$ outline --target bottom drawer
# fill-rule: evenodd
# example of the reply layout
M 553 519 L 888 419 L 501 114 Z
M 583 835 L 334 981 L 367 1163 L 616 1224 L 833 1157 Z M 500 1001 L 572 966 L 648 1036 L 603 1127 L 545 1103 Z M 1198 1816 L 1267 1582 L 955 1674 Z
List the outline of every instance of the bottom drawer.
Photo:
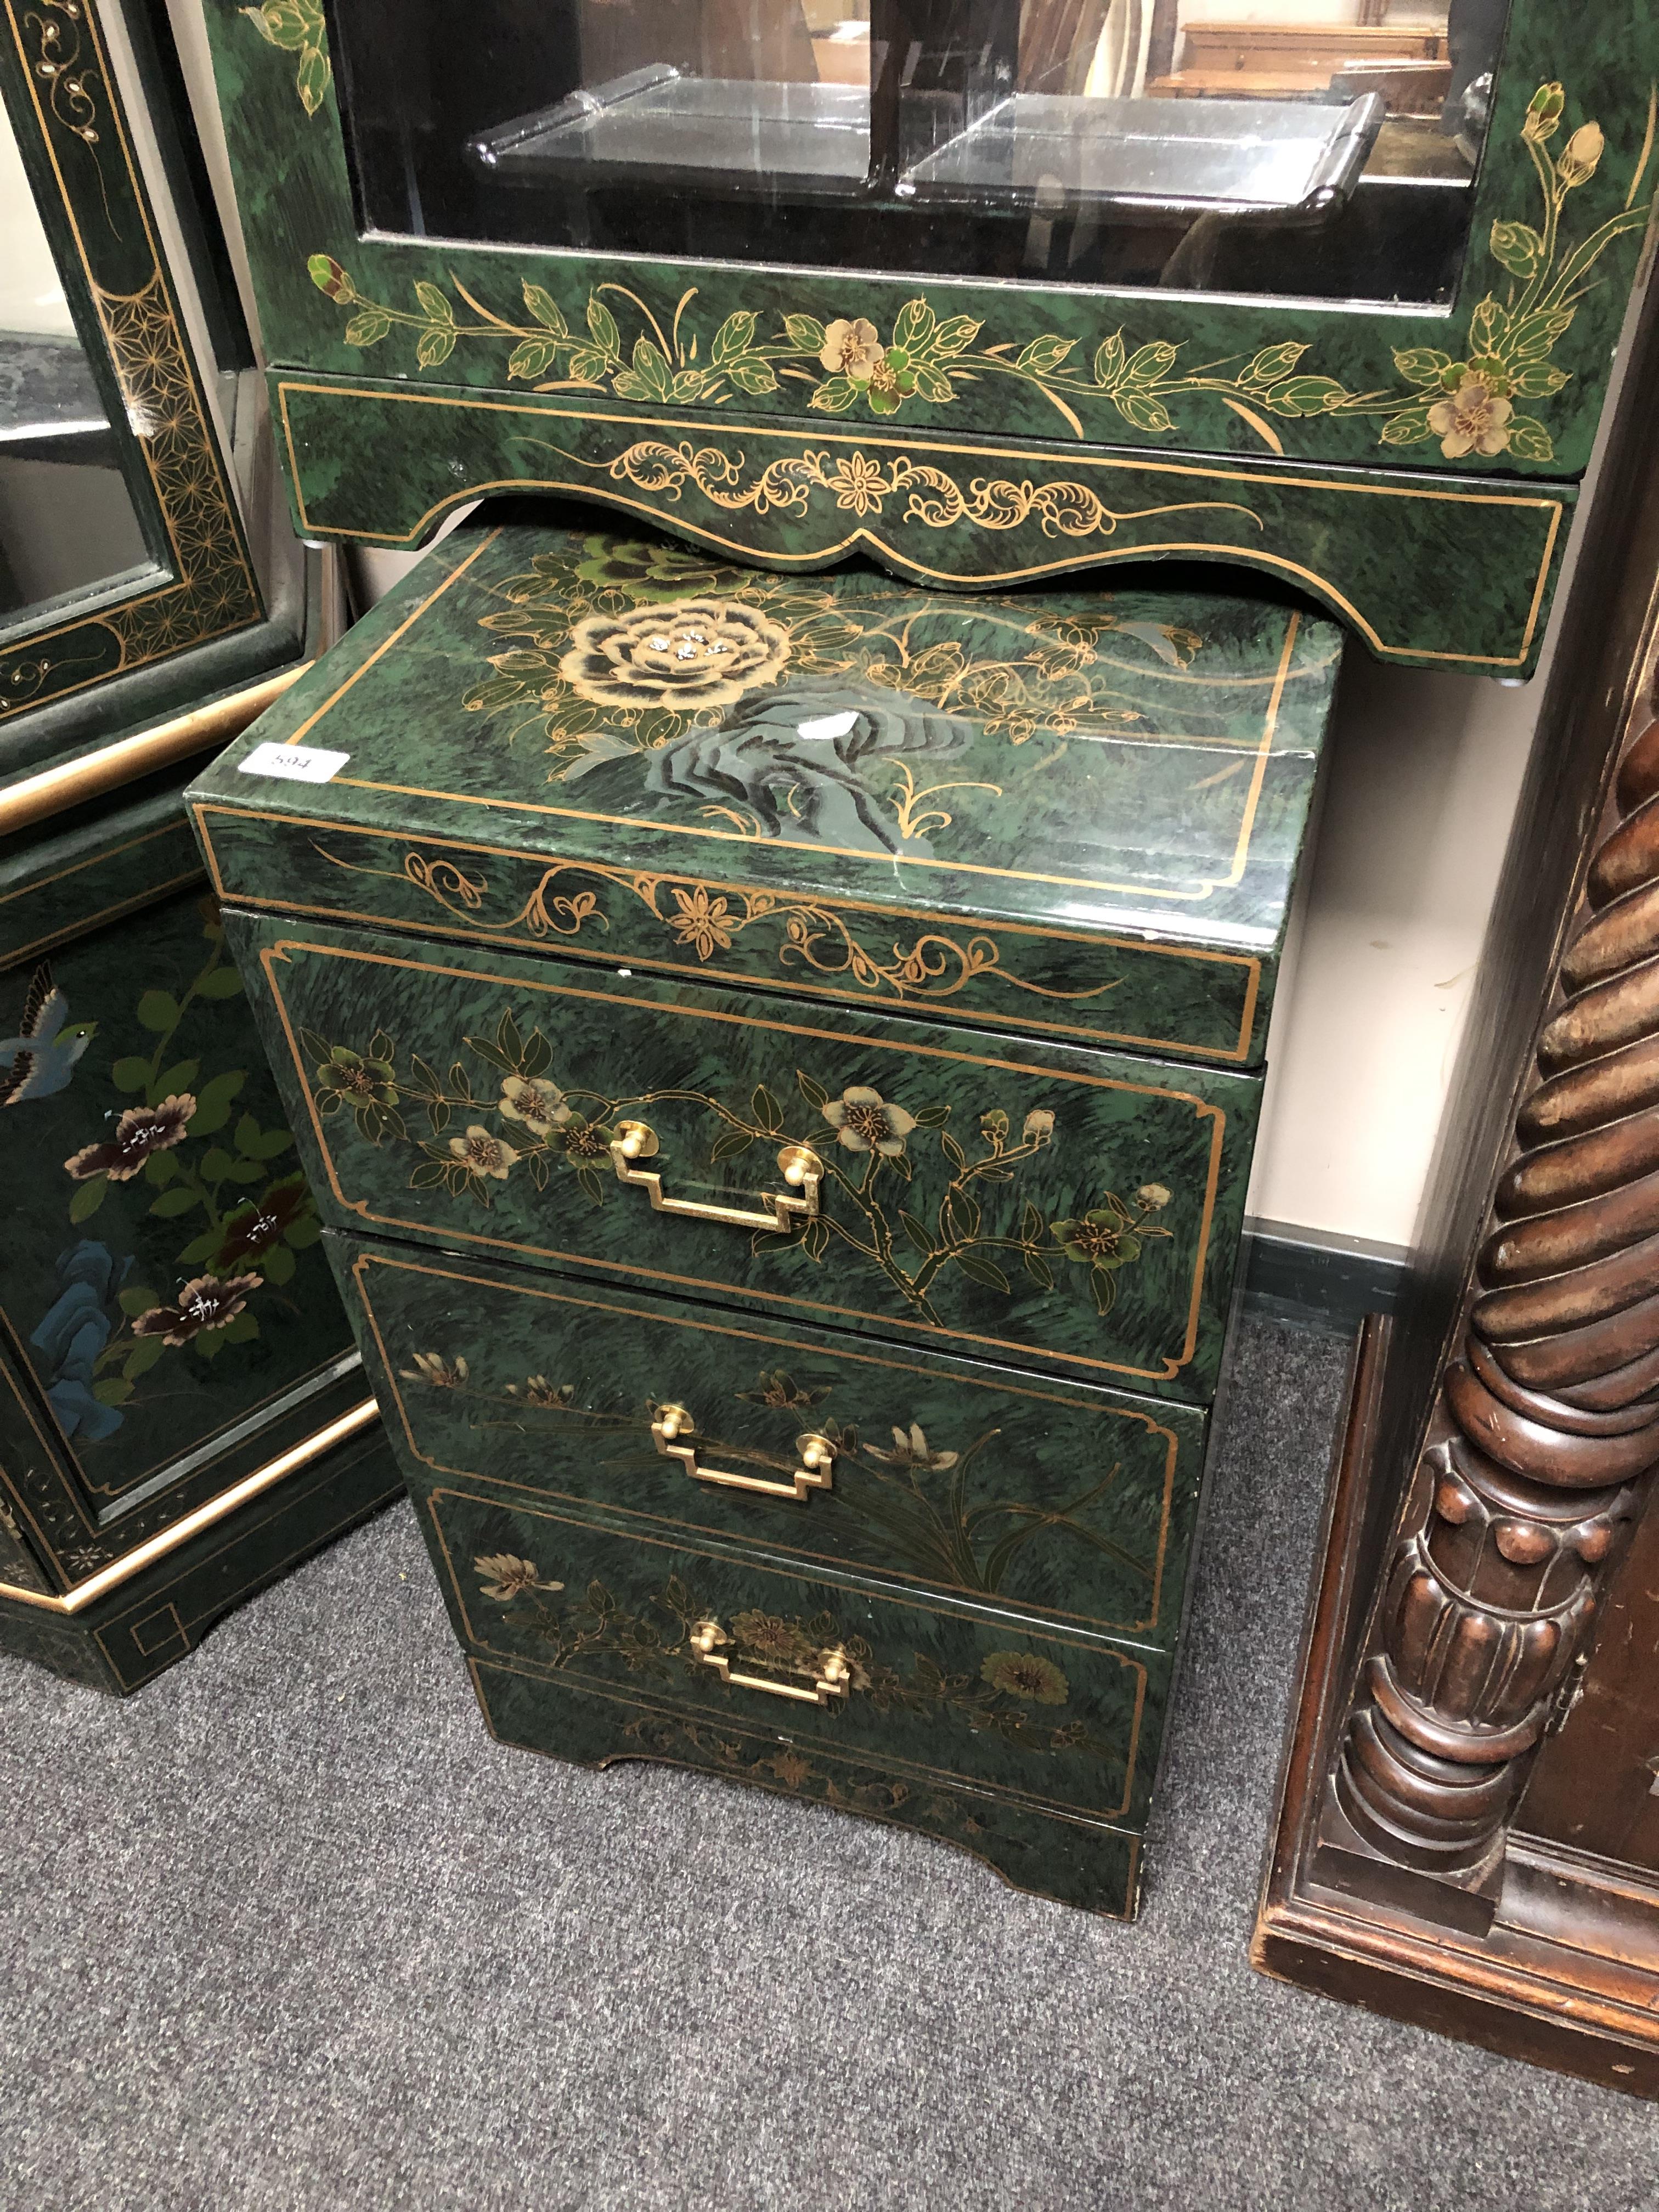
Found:
M 1161 1735 L 1170 1664 L 1167 1656 L 938 1598 L 899 1600 L 849 1579 L 828 1580 L 708 1546 L 665 1542 L 530 1497 L 509 1486 L 428 1480 L 413 1486 L 452 1617 L 470 1657 L 516 1678 L 514 1708 L 541 1747 L 579 1758 L 689 1755 L 743 1772 L 715 1748 L 735 1724 L 753 1735 L 758 1779 L 828 1798 L 826 1760 L 889 1793 L 888 1819 L 960 1790 L 1008 1801 L 1033 1814 L 1135 1831 L 1145 1819 Z
M 830 1746 L 805 1753 L 769 1729 L 722 1713 L 715 1723 L 640 1701 L 630 1710 L 567 1677 L 554 1680 L 503 1662 L 472 1658 L 469 1668 L 487 1728 L 502 1743 L 596 1766 L 639 1758 L 688 1768 L 913 1831 L 969 1853 L 1014 1887 L 1085 1910 L 1132 1918 L 1138 1901 L 1140 1838 L 1113 1826 L 1046 1811 L 979 1790 L 957 1778 L 947 1787 L 917 1783 Z

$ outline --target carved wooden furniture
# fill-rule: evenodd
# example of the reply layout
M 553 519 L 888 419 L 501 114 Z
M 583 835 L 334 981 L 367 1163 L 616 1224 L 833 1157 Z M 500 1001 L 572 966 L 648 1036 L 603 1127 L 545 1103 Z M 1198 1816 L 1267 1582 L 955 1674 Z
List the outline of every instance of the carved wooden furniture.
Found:
M 1007 0 L 872 0 L 868 33 L 826 76 L 811 52 L 829 40 L 793 3 L 747 14 L 784 52 L 763 78 L 690 35 L 694 9 L 504 0 L 459 37 L 453 11 L 412 0 L 207 0 L 206 10 L 296 520 L 307 538 L 417 546 L 457 505 L 502 488 L 572 495 L 651 518 L 710 550 L 799 572 L 860 550 L 911 578 L 988 587 L 1065 570 L 1201 553 L 1313 593 L 1385 658 L 1504 674 L 1532 668 L 1656 179 L 1650 88 L 1659 74 L 1659 17 L 1636 0 L 1615 0 L 1571 29 L 1547 0 L 1474 9 L 1480 38 L 1459 29 L 1447 121 L 1376 114 L 1376 94 L 1347 92 L 1276 106 L 1146 97 L 1171 64 L 1178 10 L 1107 12 Z M 1443 40 L 1370 22 L 1331 31 L 1335 64 Z M 1464 68 L 1498 57 L 1489 107 L 1461 108 Z M 1330 135 L 1322 168 L 1296 143 L 1293 179 L 1279 173 L 1295 130 Z
M 160 239 L 154 197 L 134 153 L 111 47 L 123 40 L 165 153 L 170 143 L 166 75 L 144 20 L 48 3 L 0 7 L 0 82 L 21 170 L 4 163 L 7 273 L 27 267 L 24 307 L 63 284 L 61 326 L 16 337 L 0 453 L 0 533 L 9 601 L 0 618 L 0 1120 L 7 1191 L 0 1280 L 0 1647 L 109 1691 L 130 1691 L 191 1649 L 216 1617 L 398 1489 L 318 1241 L 319 1229 L 179 801 L 191 764 L 262 711 L 324 629 L 321 576 L 250 547 L 260 504 L 229 465 Z M 203 308 L 228 380 L 248 356 L 223 301 Z M 243 380 L 244 429 L 259 413 L 252 372 Z M 92 562 L 66 582 L 47 557 Z
M 1655 969 L 1659 804 L 1659 451 L 1650 424 L 1656 318 L 1651 300 L 1548 693 L 1431 1200 L 1416 1297 L 1392 1350 L 1374 1332 L 1362 1357 L 1316 1608 L 1276 1847 L 1256 1934 L 1256 1960 L 1268 1972 L 1624 2088 L 1659 2095 L 1659 1713 L 1652 1656 L 1659 1639 L 1654 1468 L 1659 1463 L 1658 1060 Z
M 597 534 L 580 514 L 458 531 L 195 784 L 193 812 L 374 1380 L 489 1724 L 504 1740 L 586 1761 L 659 1757 L 889 1820 L 960 1844 L 1018 1884 L 1104 1911 L 1133 1912 L 1232 1285 L 1273 984 L 1342 641 L 1302 609 L 1206 594 L 939 594 L 856 567 L 819 580 L 728 567 L 661 538 Z

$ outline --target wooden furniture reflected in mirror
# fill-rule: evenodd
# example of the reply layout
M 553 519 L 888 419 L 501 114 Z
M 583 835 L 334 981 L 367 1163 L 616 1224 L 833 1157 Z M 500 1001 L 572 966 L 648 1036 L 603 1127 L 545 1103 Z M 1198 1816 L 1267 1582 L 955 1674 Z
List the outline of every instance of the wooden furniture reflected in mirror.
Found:
M 1644 2095 L 1659 2096 L 1659 445 L 1648 403 L 1659 316 L 1650 296 L 1552 672 L 1426 1208 L 1412 1296 L 1390 1343 L 1374 1328 L 1363 1343 L 1254 1956 L 1264 1972 Z
M 1336 21 L 1297 23 L 1188 21 L 1181 25 L 1182 45 L 1178 68 L 1148 88 L 1156 92 L 1223 91 L 1228 80 L 1244 79 L 1252 88 L 1285 94 L 1323 88 L 1334 72 L 1358 63 L 1440 62 L 1447 53 L 1444 31 Z

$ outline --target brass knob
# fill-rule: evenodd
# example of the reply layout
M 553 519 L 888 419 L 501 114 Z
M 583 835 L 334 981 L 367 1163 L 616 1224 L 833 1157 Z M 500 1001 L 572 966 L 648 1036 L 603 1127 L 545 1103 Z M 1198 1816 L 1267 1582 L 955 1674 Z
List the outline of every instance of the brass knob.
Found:
M 832 1466 L 836 1456 L 834 1446 L 827 1437 L 817 1433 L 808 1433 L 797 1439 L 797 1448 L 802 1465 L 809 1470 L 817 1471 Z
M 649 1126 L 639 1121 L 624 1121 L 617 1127 L 616 1146 L 629 1161 L 655 1156 L 659 1149 L 658 1139 Z
M 693 1419 L 684 1407 L 675 1404 L 660 1407 L 654 1425 L 665 1440 L 671 1443 L 682 1435 L 691 1432 L 695 1428 Z
M 781 1148 L 777 1156 L 779 1166 L 785 1183 L 797 1189 L 810 1178 L 816 1180 L 823 1176 L 822 1161 L 811 1148 L 804 1145 L 792 1144 Z

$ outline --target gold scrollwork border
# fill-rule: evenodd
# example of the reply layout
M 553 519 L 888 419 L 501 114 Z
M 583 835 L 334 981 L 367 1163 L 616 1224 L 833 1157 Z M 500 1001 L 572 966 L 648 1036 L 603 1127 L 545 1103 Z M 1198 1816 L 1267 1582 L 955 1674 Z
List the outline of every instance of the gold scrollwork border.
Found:
M 489 886 L 478 864 L 526 858 L 511 848 L 454 842 L 405 853 L 402 868 L 358 868 L 326 850 L 319 839 L 343 825 L 300 815 L 198 803 L 193 809 L 198 838 L 216 896 L 252 908 L 275 908 L 285 916 L 407 929 L 407 914 L 379 912 L 362 901 L 337 907 L 288 894 L 274 901 L 242 881 L 229 890 L 213 837 L 216 818 L 308 832 L 313 851 L 348 872 L 432 889 L 447 916 L 473 941 L 511 950 L 541 942 L 532 921 L 516 935 L 521 916 L 493 924 L 477 920 Z M 997 960 L 980 960 L 972 975 L 947 981 L 950 995 L 982 975 L 1062 1003 L 1088 1000 L 1112 986 L 1067 994 L 1024 983 L 1000 959 L 1002 940 L 1008 939 L 1085 948 L 1097 957 L 1117 952 L 1238 971 L 1241 990 L 1237 1034 L 1228 1045 L 1061 1021 L 1048 1012 L 1026 1010 L 1021 1025 L 1035 1036 L 1074 1039 L 1093 1046 L 1174 1052 L 1207 1063 L 1242 1066 L 1249 1060 L 1261 986 L 1262 961 L 1254 955 L 999 921 L 975 933 L 998 951 Z M 859 989 L 837 988 L 823 968 L 813 968 L 810 997 L 861 1006 L 875 1005 L 889 965 L 904 966 L 911 956 L 895 948 L 892 963 L 869 951 L 857 933 L 866 924 L 879 931 L 915 924 L 923 938 L 939 920 L 937 912 L 902 906 L 878 906 L 815 895 L 810 901 L 769 894 L 772 916 L 823 914 L 836 938 L 853 940 L 858 957 L 846 966 L 860 981 Z M 752 887 L 720 879 L 617 869 L 617 879 L 702 892 L 711 901 L 746 902 L 757 896 Z M 689 938 L 682 941 L 699 951 L 696 964 L 653 953 L 631 955 L 658 972 L 743 986 L 756 980 L 750 970 L 713 965 Z M 893 988 L 895 1003 L 905 1007 L 934 1003 L 948 994 L 899 977 Z M 611 962 L 611 951 L 573 941 L 580 933 L 554 928 L 563 957 Z M 353 823 L 350 836 L 410 845 L 408 832 Z M 551 867 L 525 903 L 525 912 L 536 908 L 562 867 Z M 860 966 L 866 958 L 876 981 L 865 988 Z M 743 922 L 766 918 L 756 908 L 744 906 Z
M 492 492 L 566 492 L 593 497 L 661 525 L 663 502 L 595 487 L 594 471 L 611 470 L 646 431 L 685 434 L 684 420 L 456 393 L 411 391 L 391 384 L 356 384 L 277 376 L 275 402 L 299 520 L 304 534 L 404 547 L 419 545 L 445 513 Z M 404 530 L 380 532 L 357 521 L 333 525 L 310 514 L 289 410 L 291 398 L 306 396 L 521 417 L 542 424 L 562 419 L 586 425 L 616 425 L 629 442 L 605 461 L 574 463 L 568 475 L 471 477 L 450 488 Z M 1389 641 L 1334 579 L 1304 562 L 1258 548 L 1180 538 L 1112 547 L 1077 539 L 1075 550 L 972 577 L 975 587 L 1028 581 L 1079 567 L 1165 556 L 1229 557 L 1285 575 L 1328 603 L 1383 658 L 1498 671 L 1524 666 L 1531 654 L 1568 506 L 1563 492 L 1477 489 L 1465 483 L 1434 485 L 1376 483 L 1355 471 L 1310 476 L 1270 465 L 1274 489 L 1314 491 L 1346 498 L 1427 501 L 1535 513 L 1543 521 L 1543 541 L 1517 650 L 1509 653 L 1455 652 Z M 919 437 L 814 431 L 811 451 L 889 453 L 917 463 L 943 456 L 980 465 L 1006 462 L 1041 473 L 1054 467 L 1054 452 L 1041 444 L 997 446 Z M 820 568 L 864 546 L 908 574 L 960 589 L 962 574 L 927 565 L 886 534 L 878 518 L 857 518 L 840 535 L 799 553 L 767 547 L 769 567 Z M 1148 454 L 1067 453 L 1066 469 L 1111 475 L 1126 471 L 1182 483 L 1249 486 L 1264 482 L 1262 468 L 1211 465 Z M 799 459 L 803 437 L 799 426 L 721 421 L 722 437 L 793 446 Z M 678 533 L 752 561 L 752 544 L 676 513 L 670 526 Z

